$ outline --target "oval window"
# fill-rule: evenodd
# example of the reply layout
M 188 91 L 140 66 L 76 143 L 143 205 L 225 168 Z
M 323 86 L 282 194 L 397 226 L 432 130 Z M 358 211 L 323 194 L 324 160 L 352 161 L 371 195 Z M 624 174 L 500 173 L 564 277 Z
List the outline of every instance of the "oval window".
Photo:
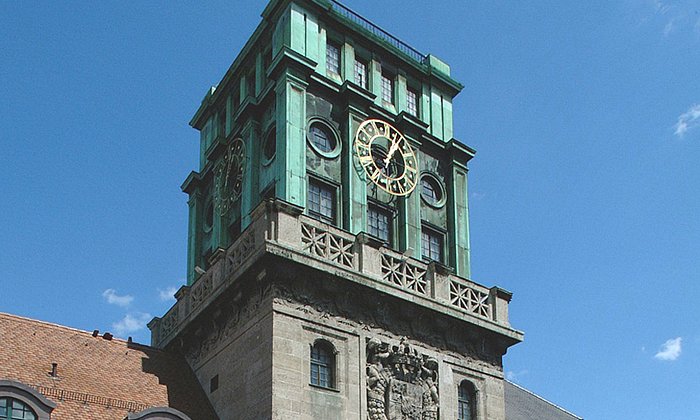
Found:
M 269 131 L 267 136 L 263 145 L 263 164 L 266 165 L 270 163 L 274 158 L 276 154 L 276 131 L 274 126 Z
M 204 229 L 207 233 L 212 230 L 214 221 L 214 202 L 210 199 L 205 207 Z
M 441 207 L 445 202 L 445 191 L 440 181 L 434 176 L 430 174 L 424 174 L 421 178 L 421 198 L 429 205 L 435 207 Z
M 340 152 L 340 144 L 335 130 L 326 122 L 320 119 L 312 119 L 308 126 L 307 135 L 307 139 L 310 145 L 317 153 L 326 158 L 334 158 L 338 156 Z

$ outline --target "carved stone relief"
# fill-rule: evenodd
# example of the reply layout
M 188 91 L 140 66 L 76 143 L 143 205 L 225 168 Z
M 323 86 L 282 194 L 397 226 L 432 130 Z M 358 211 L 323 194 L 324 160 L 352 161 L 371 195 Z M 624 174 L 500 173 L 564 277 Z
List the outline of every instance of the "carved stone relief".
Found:
M 334 325 L 339 328 L 365 332 L 375 336 L 383 336 L 393 340 L 406 336 L 444 354 L 459 358 L 468 357 L 478 364 L 500 367 L 501 359 L 497 343 L 492 343 L 480 333 L 450 319 L 434 315 L 431 311 L 421 309 L 395 298 L 378 293 L 369 289 L 341 287 L 327 278 L 309 278 L 308 274 L 289 273 L 297 279 L 293 281 L 276 283 L 274 287 L 274 302 L 298 312 L 301 318 Z
M 220 305 L 218 309 L 207 314 L 196 330 L 186 335 L 181 342 L 183 352 L 190 365 L 196 366 L 223 343 L 234 337 L 241 327 L 258 313 L 261 307 L 270 295 L 271 287 L 267 285 L 246 293 L 240 292 Z
M 368 419 L 373 420 L 437 420 L 439 416 L 438 364 L 437 359 L 419 354 L 408 342 L 404 336 L 398 346 L 390 346 L 376 338 L 370 339 L 366 346 L 367 352 L 367 389 Z

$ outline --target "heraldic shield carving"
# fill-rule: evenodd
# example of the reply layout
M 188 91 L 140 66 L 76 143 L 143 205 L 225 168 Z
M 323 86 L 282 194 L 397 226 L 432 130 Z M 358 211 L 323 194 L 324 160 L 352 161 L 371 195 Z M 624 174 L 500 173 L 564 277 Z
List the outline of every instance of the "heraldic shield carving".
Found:
M 425 355 L 420 355 L 407 343 L 406 339 L 402 338 L 399 345 L 392 347 L 376 338 L 371 338 L 367 344 L 367 387 L 368 419 L 373 420 L 437 420 L 439 399 L 438 388 L 438 363 L 436 359 Z

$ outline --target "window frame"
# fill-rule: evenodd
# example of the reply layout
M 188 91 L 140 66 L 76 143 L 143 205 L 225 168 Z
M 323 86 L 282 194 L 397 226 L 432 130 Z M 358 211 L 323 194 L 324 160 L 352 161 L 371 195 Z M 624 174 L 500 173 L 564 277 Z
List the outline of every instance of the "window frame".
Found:
M 410 86 L 407 86 L 406 91 L 406 112 L 410 115 L 420 119 L 419 113 L 420 113 L 419 97 L 420 98 L 419 90 L 415 89 Z M 413 103 L 409 100 L 413 95 Z M 411 104 L 414 104 L 412 109 Z
M 381 73 L 380 90 L 380 95 L 382 102 L 387 104 L 394 105 L 395 97 L 395 92 L 394 94 L 395 86 L 395 82 L 396 76 L 392 73 L 387 70 L 382 69 Z M 388 91 L 389 93 L 389 99 L 384 95 Z M 388 82 L 388 90 L 386 85 Z
M 191 420 L 190 417 L 178 410 L 170 407 L 152 407 L 137 413 L 129 413 L 126 418 L 126 420 L 161 420 L 170 419 Z
M 317 339 L 310 345 L 309 356 L 309 385 L 318 388 L 332 390 L 337 390 L 337 352 L 335 347 L 332 343 L 325 339 Z M 326 362 L 318 359 L 314 359 L 314 349 L 325 352 L 328 359 Z M 327 383 L 321 383 L 321 378 L 322 368 L 325 368 L 325 372 L 328 379 Z M 314 369 L 315 365 L 318 369 L 315 381 L 314 379 Z
M 211 233 L 213 229 L 215 224 L 216 214 L 216 202 L 212 194 L 208 194 L 206 199 L 204 201 L 202 217 L 202 231 L 206 234 Z
M 457 391 L 457 420 L 477 420 L 476 399 L 477 393 L 475 385 L 470 381 L 465 379 L 460 382 Z M 463 416 L 463 404 L 466 404 L 468 411 L 468 417 Z
M 251 68 L 249 72 L 245 75 L 246 81 L 245 80 L 246 92 L 246 96 L 251 98 L 251 100 L 257 99 L 256 84 L 257 86 L 256 77 L 257 70 L 254 62 L 250 64 Z
M 31 406 L 20 399 L 9 396 L 0 396 L 0 401 L 6 401 L 6 405 L 4 406 L 5 414 L 0 414 L 1 418 L 8 420 L 12 420 L 16 418 L 14 411 L 17 409 L 21 410 L 24 414 L 23 413 L 22 419 L 33 420 L 37 420 L 39 417 L 35 410 L 33 410 Z M 25 416 L 29 413 L 32 417 L 28 418 Z M 14 407 L 16 402 L 20 407 Z
M 435 173 L 429 172 L 423 172 L 419 179 L 420 194 L 422 202 L 431 207 L 438 209 L 444 207 L 447 201 L 447 192 L 443 181 Z M 424 183 L 430 184 L 436 195 L 435 199 L 428 197 L 424 193 Z
M 307 185 L 306 214 L 312 218 L 331 225 L 336 226 L 339 219 L 338 204 L 338 186 L 332 184 L 310 174 L 309 173 Z M 324 190 L 330 193 L 331 207 L 330 216 L 323 213 L 323 204 L 321 194 Z M 314 209 L 312 211 L 311 202 L 311 189 L 313 186 L 319 189 L 319 206 L 318 210 Z
M 5 398 L 9 401 L 16 400 L 32 410 L 37 420 L 49 420 L 51 416 L 51 412 L 56 408 L 57 404 L 47 398 L 32 388 L 22 383 L 9 380 L 0 380 L 0 398 Z
M 277 151 L 277 140 L 276 125 L 272 124 L 267 130 L 265 134 L 263 144 L 261 148 L 261 160 L 262 166 L 268 166 L 275 160 Z M 274 149 L 272 150 L 272 154 L 268 157 L 268 149 L 272 143 Z
M 394 210 L 378 203 L 368 200 L 367 207 L 367 233 L 373 237 L 378 239 L 390 246 L 393 244 L 394 228 Z M 386 216 L 387 220 L 386 224 L 387 232 L 387 237 L 384 238 L 372 232 L 372 227 L 370 223 L 370 214 L 373 212 Z
M 443 264 L 446 257 L 445 253 L 446 235 L 445 231 L 429 224 L 424 221 L 421 225 L 421 259 L 425 261 L 434 261 Z M 434 258 L 433 256 L 431 244 L 434 242 L 429 239 L 434 238 L 438 240 L 439 250 L 438 258 Z M 425 254 L 426 247 L 424 247 L 425 241 L 424 235 L 428 235 L 429 240 L 428 243 L 428 255 Z
M 326 72 L 328 76 L 334 76 L 341 77 L 342 65 L 342 47 L 340 43 L 338 43 L 331 39 L 326 41 Z M 329 58 L 333 58 L 336 66 L 335 70 L 331 68 L 330 62 Z M 336 53 L 333 57 L 330 51 L 335 50 Z
M 353 82 L 365 90 L 369 90 L 369 77 L 368 79 L 369 71 L 369 67 L 368 62 L 360 58 L 356 57 L 354 61 L 353 68 Z M 360 80 L 357 79 L 359 74 L 358 67 L 363 69 L 365 73 L 361 76 L 365 79 L 360 78 Z
M 316 116 L 308 119 L 306 131 L 306 138 L 307 142 L 314 152 L 324 158 L 329 159 L 335 159 L 340 155 L 342 148 L 342 142 L 338 131 L 331 122 L 324 118 Z M 312 128 L 316 125 L 322 126 L 329 136 L 329 140 L 333 146 L 331 150 L 327 151 L 320 148 L 314 141 L 314 136 L 312 133 Z

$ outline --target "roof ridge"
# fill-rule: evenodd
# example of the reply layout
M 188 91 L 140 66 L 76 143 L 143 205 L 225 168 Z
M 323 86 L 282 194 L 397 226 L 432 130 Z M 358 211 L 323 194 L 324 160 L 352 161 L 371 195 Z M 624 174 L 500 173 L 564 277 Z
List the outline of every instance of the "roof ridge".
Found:
M 32 324 L 39 324 L 45 327 L 48 327 L 80 333 L 93 337 L 93 332 L 52 322 L 31 318 L 24 316 L 3 312 L 0 311 L 0 318 L 4 317 L 22 321 Z M 113 336 L 113 339 L 106 341 L 117 341 L 126 344 L 138 345 L 156 350 L 158 349 L 149 345 L 127 340 Z
M 505 378 L 504 381 L 533 396 L 554 407 L 565 413 L 571 415 L 577 419 L 582 420 L 584 419 L 573 413 L 554 403 L 535 393 Z

